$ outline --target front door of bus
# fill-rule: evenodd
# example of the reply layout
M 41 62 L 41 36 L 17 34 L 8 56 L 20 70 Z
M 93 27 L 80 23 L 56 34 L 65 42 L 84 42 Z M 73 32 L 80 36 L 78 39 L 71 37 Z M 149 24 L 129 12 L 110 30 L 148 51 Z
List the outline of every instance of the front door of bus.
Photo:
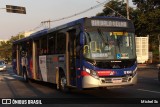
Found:
M 68 61 L 69 65 L 68 63 L 69 66 L 69 81 L 70 85 L 75 86 L 76 86 L 76 30 L 71 30 L 69 31 L 68 32 L 69 36 L 68 40 L 69 38 L 68 47 L 68 54 L 69 58 L 68 56 L 69 62 Z

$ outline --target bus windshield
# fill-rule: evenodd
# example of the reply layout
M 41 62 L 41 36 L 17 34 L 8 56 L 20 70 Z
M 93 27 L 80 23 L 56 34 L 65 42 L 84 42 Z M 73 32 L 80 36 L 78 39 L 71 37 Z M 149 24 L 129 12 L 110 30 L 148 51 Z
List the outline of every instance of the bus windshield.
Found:
M 134 33 L 117 31 L 111 32 L 113 31 L 107 32 L 109 31 L 101 31 L 101 29 L 97 29 L 97 31 L 93 31 L 85 32 L 85 44 L 83 48 L 83 53 L 85 58 L 97 60 L 109 60 L 126 59 L 132 59 L 136 58 L 135 45 Z

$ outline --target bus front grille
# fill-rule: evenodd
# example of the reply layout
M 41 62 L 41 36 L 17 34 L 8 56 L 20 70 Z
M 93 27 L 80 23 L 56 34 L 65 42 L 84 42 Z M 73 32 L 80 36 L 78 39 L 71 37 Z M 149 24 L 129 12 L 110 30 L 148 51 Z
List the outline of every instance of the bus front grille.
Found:
M 101 79 L 101 83 L 114 83 L 113 79 L 115 79 L 117 78 L 101 78 L 100 81 Z M 121 79 L 119 81 L 119 82 L 124 83 L 125 82 L 129 82 L 131 79 L 131 77 L 120 77 L 122 78 L 118 77 L 117 79 Z M 118 81 L 117 82 L 118 84 Z

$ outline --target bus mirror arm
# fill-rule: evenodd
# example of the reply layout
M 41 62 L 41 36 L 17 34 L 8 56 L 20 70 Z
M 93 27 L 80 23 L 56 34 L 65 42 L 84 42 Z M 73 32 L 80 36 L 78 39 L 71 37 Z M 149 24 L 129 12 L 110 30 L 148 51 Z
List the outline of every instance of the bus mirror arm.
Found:
M 82 31 L 80 34 L 80 45 L 84 45 L 84 36 L 83 38 L 84 34 Z

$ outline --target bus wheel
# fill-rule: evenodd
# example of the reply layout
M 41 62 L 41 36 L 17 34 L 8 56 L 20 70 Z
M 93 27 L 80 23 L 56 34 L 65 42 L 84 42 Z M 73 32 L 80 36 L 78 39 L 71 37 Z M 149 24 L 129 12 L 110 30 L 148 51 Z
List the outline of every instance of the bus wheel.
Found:
M 27 68 L 23 67 L 23 78 L 25 82 L 28 82 L 28 78 L 26 69 Z
M 67 92 L 68 90 L 67 86 L 66 88 L 67 82 L 66 77 L 64 76 L 59 76 L 59 89 L 64 92 Z

